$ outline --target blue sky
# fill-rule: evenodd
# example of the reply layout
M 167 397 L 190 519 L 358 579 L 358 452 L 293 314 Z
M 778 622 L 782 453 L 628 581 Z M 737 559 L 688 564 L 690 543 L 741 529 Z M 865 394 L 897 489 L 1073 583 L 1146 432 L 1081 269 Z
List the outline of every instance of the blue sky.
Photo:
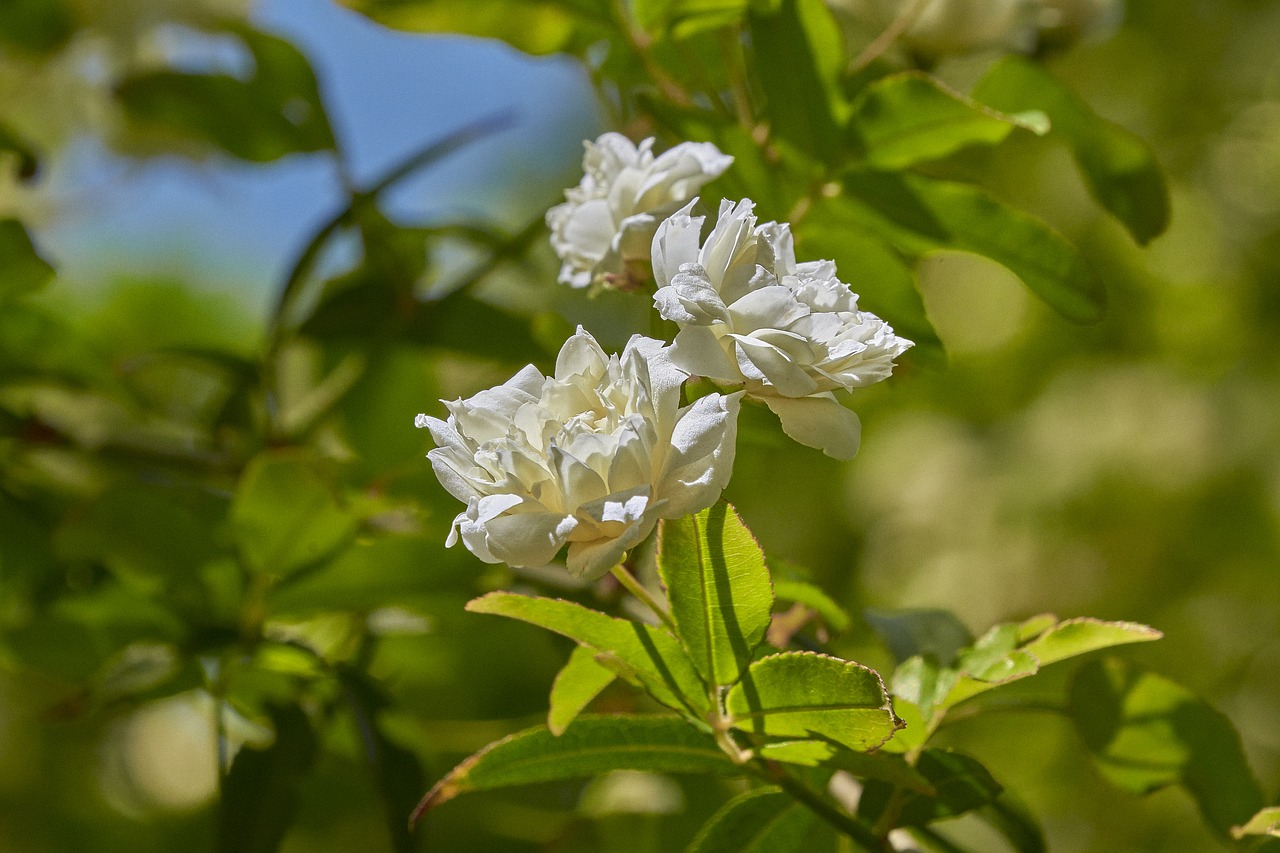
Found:
M 519 186 L 520 196 L 552 200 L 581 155 L 581 139 L 597 134 L 600 120 L 586 73 L 567 57 L 531 58 L 496 42 L 391 31 L 327 0 L 262 0 L 253 14 L 260 28 L 286 37 L 310 57 L 351 172 L 364 182 L 428 142 L 458 127 L 504 109 L 515 109 L 518 119 L 513 129 L 477 143 L 406 183 L 387 200 L 394 215 L 410 222 L 461 214 L 471 218 L 497 214 L 523 221 L 539 211 L 511 207 L 507 191 Z M 91 288 L 121 277 L 171 277 L 204 288 L 243 294 L 253 306 L 263 306 L 297 251 L 340 203 L 339 183 L 332 159 L 325 155 L 293 156 L 269 165 L 246 164 L 219 157 L 200 162 L 170 156 L 140 161 L 116 158 L 91 139 L 70 146 L 57 170 L 57 194 L 70 200 L 60 221 L 42 234 L 42 243 L 60 268 L 66 288 Z

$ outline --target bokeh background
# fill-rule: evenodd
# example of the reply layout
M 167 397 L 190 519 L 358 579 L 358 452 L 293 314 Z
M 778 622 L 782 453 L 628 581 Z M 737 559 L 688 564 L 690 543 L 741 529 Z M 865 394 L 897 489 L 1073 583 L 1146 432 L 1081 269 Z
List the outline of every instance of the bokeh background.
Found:
M 593 300 L 555 284 L 556 265 L 540 233 L 513 248 L 450 235 L 459 222 L 518 236 L 578 180 L 582 144 L 609 124 L 586 69 L 570 57 L 529 58 L 498 42 L 393 31 L 324 0 L 78 2 L 73 36 L 35 59 L 7 42 L 0 51 L 0 123 L 38 144 L 43 162 L 34 181 L 0 174 L 0 212 L 26 221 L 57 279 L 19 305 L 0 306 L 0 409 L 0 631 L 0 851 L 213 850 L 218 759 L 209 686 L 242 665 L 226 740 L 251 746 L 271 733 L 252 710 L 281 695 L 318 707 L 333 697 L 314 661 L 274 647 L 237 663 L 216 650 L 254 602 L 275 637 L 301 637 L 336 661 L 359 660 L 378 692 L 365 703 L 389 741 L 420 765 L 401 777 L 427 784 L 487 741 L 538 721 L 567 646 L 530 628 L 463 613 L 466 599 L 495 586 L 554 588 L 558 578 L 486 566 L 441 544 L 454 507 L 431 477 L 413 415 L 502 379 L 530 359 L 546 367 L 566 329 L 581 321 L 610 348 L 647 327 L 645 298 L 614 293 Z M 1193 689 L 1233 720 L 1265 792 L 1280 792 L 1280 1 L 1272 0 L 1131 0 L 1121 29 L 1051 60 L 1051 68 L 1098 111 L 1147 139 L 1170 176 L 1171 230 L 1142 249 L 1091 203 L 1066 150 L 1026 136 L 963 158 L 958 165 L 1068 234 L 1106 281 L 1111 302 L 1104 322 L 1082 328 L 1056 316 L 997 264 L 968 255 L 935 254 L 919 268 L 922 295 L 948 360 L 906 357 L 893 380 L 857 395 L 865 433 L 861 455 L 844 465 L 786 441 L 768 416 L 746 411 L 730 498 L 772 558 L 820 584 L 856 618 L 834 647 L 878 667 L 891 661 L 859 616 L 865 609 L 948 608 L 973 630 L 1043 611 L 1148 622 L 1167 636 L 1131 655 Z M 371 352 L 325 420 L 272 440 L 338 471 L 336 525 L 361 525 L 330 560 L 252 598 L 223 564 L 225 520 L 255 413 L 224 411 L 233 381 L 270 341 L 269 314 L 298 254 L 345 198 L 433 139 L 504 110 L 512 123 L 423 170 L 380 199 L 379 213 L 398 226 L 432 229 L 417 284 L 433 294 L 473 279 L 479 322 L 461 310 L 443 347 L 428 339 L 380 340 L 378 315 L 290 351 L 276 383 L 302 400 L 353 353 Z M 341 153 L 299 153 L 261 163 L 177 145 L 121 123 L 110 89 L 121 68 L 244 69 L 243 47 L 196 29 L 206 15 L 231 13 L 295 45 L 310 62 Z M 1042 818 L 1053 851 L 1190 851 L 1219 849 L 1181 789 L 1141 798 L 1108 789 L 1082 755 L 1070 723 L 1052 714 L 1006 714 L 954 724 L 945 739 L 974 753 Z M 464 798 L 440 810 L 416 844 L 448 851 L 677 850 L 725 793 L 700 781 L 625 777 Z M 363 760 L 359 712 L 328 715 L 319 754 L 299 788 L 269 793 L 298 803 L 285 851 L 393 850 L 394 823 Z M 334 276 L 361 262 L 353 241 L 337 239 L 317 265 Z M 529 320 L 497 342 L 484 307 Z M 961 87 L 977 78 L 974 63 L 949 62 L 937 73 Z

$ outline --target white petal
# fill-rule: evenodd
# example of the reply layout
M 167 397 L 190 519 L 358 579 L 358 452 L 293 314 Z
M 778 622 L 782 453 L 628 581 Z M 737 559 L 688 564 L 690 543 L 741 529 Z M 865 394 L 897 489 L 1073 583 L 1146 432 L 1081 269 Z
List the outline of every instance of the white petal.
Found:
M 712 394 L 699 399 L 684 412 L 673 438 L 674 451 L 668 459 L 659 486 L 658 496 L 667 501 L 661 512 L 663 517 L 673 518 L 699 511 L 715 503 L 730 480 L 736 449 L 736 432 L 742 392 L 727 395 Z
M 504 515 L 488 522 L 484 527 L 487 548 L 495 558 L 514 567 L 539 567 L 551 562 L 578 523 L 571 517 L 549 512 L 525 512 Z
M 593 378 L 603 375 L 608 363 L 608 357 L 593 336 L 582 327 L 578 326 L 576 333 L 568 338 L 562 346 L 557 358 L 554 376 L 558 380 L 566 380 L 574 376 L 583 375 Z
M 720 382 L 737 383 L 742 381 L 742 377 L 735 363 L 725 350 L 720 339 L 709 326 L 686 326 L 679 331 L 670 349 L 670 358 L 673 364 L 688 375 L 706 377 Z
M 860 444 L 861 430 L 860 421 L 855 413 L 841 405 L 830 393 L 815 396 L 795 399 L 770 396 L 761 398 L 779 418 L 784 432 L 793 439 L 806 446 L 822 450 L 827 455 L 840 460 L 852 459 L 857 452 Z
M 797 300 L 790 288 L 779 284 L 760 288 L 745 295 L 728 306 L 733 331 L 744 334 L 762 328 L 783 329 L 800 318 L 810 313 L 809 308 Z
M 669 284 L 683 264 L 697 262 L 699 253 L 699 244 L 704 217 L 694 217 L 689 214 L 698 200 L 696 198 L 660 223 L 654 236 L 651 248 L 651 258 L 655 283 L 660 287 Z
M 785 352 L 772 342 L 749 336 L 732 335 L 737 346 L 738 366 L 745 376 L 771 385 L 780 395 L 790 397 L 805 397 L 819 390 L 815 380 Z

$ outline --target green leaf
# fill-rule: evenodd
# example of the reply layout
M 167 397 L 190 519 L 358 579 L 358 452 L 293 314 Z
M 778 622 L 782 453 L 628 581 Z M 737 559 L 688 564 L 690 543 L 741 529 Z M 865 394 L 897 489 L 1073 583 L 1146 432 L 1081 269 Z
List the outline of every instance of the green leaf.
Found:
M 683 649 L 673 637 L 658 628 L 609 616 L 568 601 L 534 597 L 502 592 L 495 592 L 469 602 L 466 609 L 472 612 L 499 615 L 523 621 L 563 635 L 600 653 L 597 660 L 633 683 L 638 683 L 660 703 L 701 718 L 706 705 L 706 688 Z
M 867 233 L 862 220 L 848 216 L 848 209 L 843 205 L 818 203 L 795 234 L 802 256 L 832 259 L 836 263 L 841 275 L 860 296 L 860 307 L 875 313 L 891 323 L 897 333 L 913 341 L 917 345 L 907 354 L 920 353 L 917 357 L 934 364 L 941 364 L 945 359 L 941 342 L 929 318 L 918 290 L 914 271 L 885 240 Z
M 726 696 L 725 705 L 736 727 L 759 737 L 829 740 L 856 751 L 875 749 L 885 743 L 901 725 L 891 710 L 891 704 L 880 676 L 873 670 L 859 664 L 812 652 L 794 652 L 769 656 L 755 662 Z
M 745 17 L 750 0 L 638 0 L 634 5 L 637 18 L 646 29 L 658 35 L 669 35 L 678 38 L 686 38 L 698 33 L 739 23 Z
M 332 555 L 351 540 L 357 527 L 357 519 L 339 506 L 333 483 L 320 471 L 317 462 L 302 452 L 267 452 L 252 460 L 243 474 L 232 504 L 230 521 L 233 535 L 243 557 L 253 571 L 282 577 L 310 566 Z
M 297 811 L 301 783 L 313 765 L 318 751 L 318 742 L 306 714 L 298 707 L 273 708 L 270 712 L 275 732 L 275 741 L 265 751 L 243 747 L 236 756 L 224 781 L 218 816 L 218 853 L 274 853 L 279 847 Z
M 342 0 L 344 5 L 395 29 L 426 32 L 444 32 L 502 40 L 523 52 L 535 55 L 579 51 L 607 32 L 602 27 L 611 23 L 604 6 L 591 0 L 416 0 Z
M 596 652 L 588 646 L 577 646 L 556 678 L 551 689 L 547 727 L 553 734 L 560 735 L 600 692 L 616 679 L 616 674 L 596 660 Z
M 1127 644 L 1154 641 L 1164 637 L 1161 632 L 1148 626 L 1127 622 L 1110 622 L 1084 617 L 1058 623 L 1022 646 L 1024 650 L 1034 655 L 1042 666 L 1101 649 Z
M 1139 243 L 1146 244 L 1166 230 L 1170 217 L 1169 191 L 1162 171 L 1149 146 L 1133 133 L 1095 113 L 1078 95 L 1039 65 L 1020 57 L 1007 57 L 992 68 L 976 89 L 975 98 L 996 108 L 1007 111 L 1040 110 L 1048 115 L 1052 123 L 1051 137 L 1061 139 L 1070 147 L 1091 191 L 1100 204 L 1121 221 Z
M 1035 815 L 1019 800 L 1006 790 L 989 803 L 976 810 L 977 817 L 1002 834 L 1016 853 L 1046 853 L 1047 847 L 1043 832 Z
M 993 801 L 1003 789 L 978 761 L 962 753 L 939 749 L 925 749 L 916 763 L 917 770 L 931 785 L 936 793 L 930 795 L 909 791 L 898 793 L 901 808 L 896 826 L 919 826 L 975 810 Z M 873 824 L 880 819 L 895 794 L 894 786 L 878 780 L 870 780 L 864 787 L 858 806 L 858 816 Z
M 756 749 L 759 755 L 776 761 L 810 767 L 820 767 L 845 771 L 856 777 L 864 779 L 877 779 L 897 786 L 927 794 L 935 793 L 931 783 L 899 755 L 879 751 L 871 753 L 853 752 L 827 741 L 784 741 L 762 745 Z
M 965 625 L 950 611 L 935 609 L 909 610 L 892 612 L 867 609 L 863 614 L 868 623 L 889 649 L 897 661 L 901 662 L 916 656 L 930 656 L 944 665 L 951 665 L 957 658 L 960 650 L 973 643 L 973 636 Z
M 0 219 L 0 305 L 9 300 L 35 291 L 44 286 L 53 276 L 53 269 L 38 253 L 22 223 L 15 219 Z
M 1116 659 L 1091 662 L 1077 673 L 1070 690 L 1069 707 L 1078 731 L 1102 775 L 1115 786 L 1134 793 L 1148 793 L 1177 783 L 1194 797 L 1207 824 L 1222 836 L 1251 819 L 1264 803 L 1262 793 L 1249 767 L 1239 737 L 1228 718 L 1173 681 Z
M 843 179 L 844 195 L 823 200 L 816 206 L 830 208 L 824 215 L 867 229 L 909 256 L 918 257 L 933 251 L 950 249 L 983 255 L 1005 266 L 1045 302 L 1068 319 L 1085 324 L 1102 319 L 1106 294 L 1100 280 L 1074 247 L 1042 221 L 1004 205 L 989 194 L 973 186 L 912 175 L 869 171 L 852 171 Z
M 1269 807 L 1263 809 L 1242 825 L 1231 828 L 1231 836 L 1238 840 L 1251 836 L 1266 836 L 1280 838 L 1280 807 Z
M 749 17 L 755 69 L 766 100 L 765 108 L 773 138 L 787 141 L 798 149 L 826 161 L 834 159 L 840 150 L 839 126 L 844 122 L 848 109 L 840 84 L 846 61 L 843 36 L 831 12 L 821 0 L 782 0 L 772 12 L 753 10 Z
M 587 715 L 579 718 L 558 737 L 544 727 L 533 728 L 492 743 L 454 768 L 427 793 L 414 812 L 413 820 L 461 794 L 514 786 L 581 778 L 614 770 L 635 770 L 655 772 L 700 774 L 733 772 L 734 765 L 711 737 L 678 718 L 665 717 Z
M 659 534 L 658 569 L 667 591 L 679 636 L 704 680 L 715 686 L 734 684 L 765 637 L 773 603 L 773 589 L 761 549 L 732 506 L 722 501 L 698 514 L 662 521 Z
M 727 802 L 702 828 L 687 849 L 685 853 L 787 853 L 800 850 L 817 817 L 792 797 L 775 788 L 763 788 L 744 793 Z
M 1004 114 L 948 89 L 932 76 L 913 71 L 882 78 L 866 87 L 855 102 L 848 128 L 862 146 L 864 162 L 873 168 L 894 171 L 944 157 L 970 145 L 997 145 L 1018 127 L 1043 136 L 1049 129 L 1048 119 L 1041 113 Z
M 38 54 L 49 53 L 63 46 L 75 32 L 75 22 L 68 7 L 60 0 L 5 0 L 0 6 L 0 45 Z
M 224 74 L 191 74 L 166 70 L 144 72 L 127 77 L 117 85 L 116 93 L 129 119 L 144 128 L 219 147 L 233 156 L 263 163 L 292 153 L 330 149 L 335 144 L 311 69 L 304 55 L 287 41 L 238 25 L 227 25 L 227 30 L 244 41 L 254 60 L 254 74 L 248 81 Z
M 852 619 L 844 609 L 820 587 L 807 582 L 791 580 L 775 580 L 773 584 L 775 598 L 780 601 L 789 601 L 803 605 L 817 614 L 834 634 L 839 634 L 848 630 L 852 625 Z

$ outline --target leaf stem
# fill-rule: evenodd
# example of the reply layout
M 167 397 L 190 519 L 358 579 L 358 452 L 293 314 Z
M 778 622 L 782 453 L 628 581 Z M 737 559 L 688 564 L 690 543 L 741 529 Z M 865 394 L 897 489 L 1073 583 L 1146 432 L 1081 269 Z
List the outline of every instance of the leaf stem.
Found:
M 628 592 L 641 601 L 660 619 L 663 624 L 673 632 L 677 630 L 674 622 L 670 614 L 661 604 L 626 567 L 625 563 L 615 566 L 610 572 Z
M 855 73 L 863 69 L 886 52 L 902 35 L 908 31 L 927 5 L 928 0 L 914 0 L 905 5 L 897 16 L 882 33 L 867 46 L 851 64 L 851 71 Z
M 823 796 L 801 780 L 793 776 L 777 761 L 762 760 L 759 768 L 755 768 L 755 774 L 760 778 L 779 787 L 867 851 L 879 851 L 884 849 L 881 839 L 855 817 L 839 809 L 826 800 Z

